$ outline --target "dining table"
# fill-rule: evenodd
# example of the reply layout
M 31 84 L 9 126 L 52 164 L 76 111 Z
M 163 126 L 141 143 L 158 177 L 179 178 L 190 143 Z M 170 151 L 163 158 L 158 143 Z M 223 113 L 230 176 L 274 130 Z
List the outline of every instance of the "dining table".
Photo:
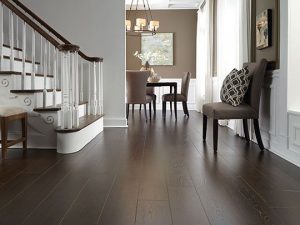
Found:
M 177 82 L 148 82 L 147 85 L 147 87 L 170 87 L 170 93 L 173 93 L 174 95 L 174 111 L 176 121 L 177 119 Z M 163 116 L 165 116 L 164 114 Z

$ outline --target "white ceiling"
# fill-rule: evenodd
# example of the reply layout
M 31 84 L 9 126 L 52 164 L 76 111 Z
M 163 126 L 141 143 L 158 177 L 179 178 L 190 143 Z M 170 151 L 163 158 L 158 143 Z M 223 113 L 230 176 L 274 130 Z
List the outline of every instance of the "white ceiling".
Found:
M 202 0 L 148 0 L 149 4 L 151 9 L 198 9 L 199 3 Z M 139 3 L 140 9 L 142 8 L 143 0 L 137 0 L 133 0 L 133 5 L 136 6 L 137 2 L 138 1 Z M 125 0 L 126 2 L 126 9 L 129 9 L 131 4 L 132 0 Z M 144 0 L 145 2 L 146 4 L 146 0 Z

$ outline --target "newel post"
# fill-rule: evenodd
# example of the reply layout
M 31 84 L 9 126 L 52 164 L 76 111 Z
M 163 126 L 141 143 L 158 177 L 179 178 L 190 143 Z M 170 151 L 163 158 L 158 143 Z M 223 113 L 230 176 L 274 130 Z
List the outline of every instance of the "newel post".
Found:
M 59 123 L 62 129 L 70 129 L 75 128 L 79 126 L 79 115 L 78 111 L 79 101 L 79 97 L 78 74 L 78 56 L 79 46 L 75 45 L 67 44 L 63 44 L 58 47 L 61 54 L 61 89 L 62 101 L 60 119 Z

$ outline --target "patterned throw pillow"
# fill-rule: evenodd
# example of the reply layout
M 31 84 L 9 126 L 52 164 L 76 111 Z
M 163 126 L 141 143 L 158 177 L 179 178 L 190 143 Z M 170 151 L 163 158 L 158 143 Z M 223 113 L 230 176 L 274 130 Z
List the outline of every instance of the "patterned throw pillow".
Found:
M 249 75 L 249 71 L 247 66 L 239 71 L 236 69 L 232 70 L 228 76 L 225 79 L 222 86 L 220 94 L 221 101 L 230 104 L 233 106 L 237 106 L 241 104 L 247 91 L 251 80 L 251 76 Z

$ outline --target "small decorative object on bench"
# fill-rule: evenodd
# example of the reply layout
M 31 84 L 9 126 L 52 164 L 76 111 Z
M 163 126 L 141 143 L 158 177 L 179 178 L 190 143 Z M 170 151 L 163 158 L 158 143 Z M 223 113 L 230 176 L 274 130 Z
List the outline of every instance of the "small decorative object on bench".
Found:
M 9 147 L 21 142 L 23 143 L 23 149 L 26 150 L 27 148 L 27 111 L 22 108 L 18 107 L 10 106 L 0 106 L 0 114 L 1 134 L 1 139 L 2 155 L 2 159 L 6 159 L 7 153 L 8 147 Z M 21 120 L 22 128 L 22 137 L 18 139 L 14 140 L 8 140 L 8 126 L 9 122 L 15 121 L 17 120 Z

